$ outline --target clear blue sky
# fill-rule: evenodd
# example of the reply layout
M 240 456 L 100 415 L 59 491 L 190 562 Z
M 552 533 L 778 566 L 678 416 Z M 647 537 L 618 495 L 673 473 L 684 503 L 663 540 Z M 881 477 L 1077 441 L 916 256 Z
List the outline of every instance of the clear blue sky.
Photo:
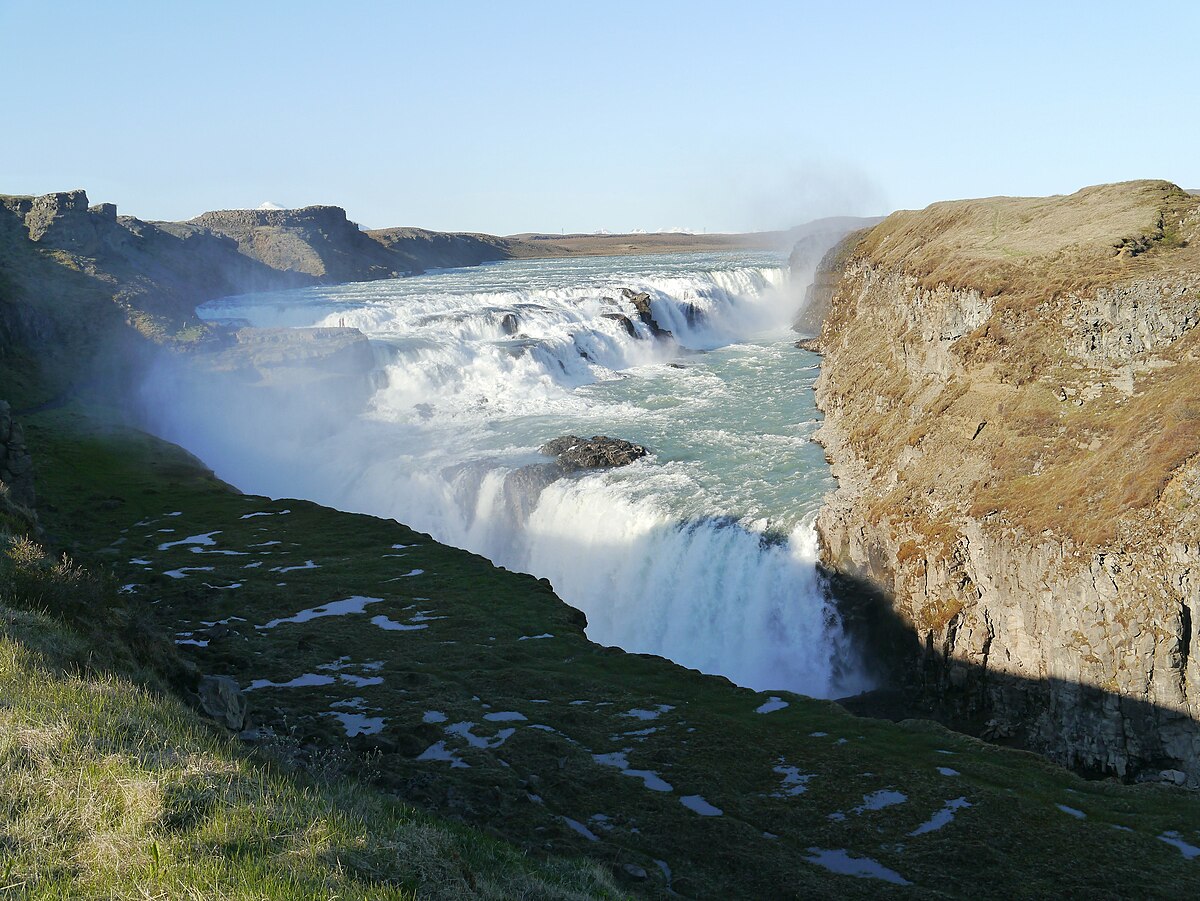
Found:
M 213 208 L 336 203 L 366 226 L 408 225 L 495 232 L 684 227 L 714 231 L 777 227 L 835 213 L 872 214 L 961 196 L 1066 193 L 1088 184 L 1153 176 L 1200 188 L 1200 90 L 1192 64 L 1200 31 L 1200 3 L 739 2 L 354 2 L 0 0 L 0 193 L 39 193 L 78 187 L 141 218 L 184 219 Z

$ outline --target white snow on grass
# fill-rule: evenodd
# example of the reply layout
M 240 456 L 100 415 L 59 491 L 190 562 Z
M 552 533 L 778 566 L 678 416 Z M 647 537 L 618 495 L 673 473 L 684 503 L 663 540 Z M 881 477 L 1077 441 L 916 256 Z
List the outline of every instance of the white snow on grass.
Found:
M 331 684 L 336 681 L 334 677 L 312 673 L 306 673 L 289 681 L 281 683 L 275 682 L 268 679 L 255 679 L 242 691 L 253 691 L 265 688 L 292 688 L 322 686 Z
M 685 807 L 702 816 L 723 816 L 723 811 L 710 803 L 699 795 L 689 795 L 687 796 L 681 796 L 679 800 Z
M 191 546 L 190 551 L 195 554 L 212 555 L 237 556 L 246 556 L 250 553 L 231 550 L 220 549 L 210 550 L 206 550 L 199 546 Z
M 863 796 L 863 804 L 853 809 L 852 813 L 859 814 L 869 811 L 875 811 L 906 802 L 908 800 L 906 795 L 898 791 L 887 789 L 882 789 Z
M 151 561 L 147 559 L 137 558 L 133 558 L 128 562 L 132 565 L 140 565 L 144 566 L 151 565 Z
M 284 515 L 291 513 L 290 509 L 286 509 L 281 511 L 275 512 L 271 511 L 255 512 L 240 516 L 240 519 L 244 520 L 252 518 L 265 516 Z
M 371 619 L 371 623 L 381 629 L 388 631 L 411 631 L 422 630 L 428 628 L 428 624 L 424 623 L 412 624 L 406 624 L 395 621 L 384 615 L 377 615 Z
M 932 815 L 930 819 L 920 825 L 908 835 L 916 836 L 939 830 L 950 823 L 954 819 L 956 810 L 968 808 L 972 806 L 964 797 L 946 801 L 943 807 Z
M 629 717 L 645 721 L 657 719 L 662 713 L 668 712 L 674 709 L 673 705 L 659 704 L 654 710 L 635 708 L 621 714 L 622 716 Z
M 801 774 L 798 767 L 781 764 L 772 768 L 774 772 L 783 776 L 781 790 L 773 793 L 773 797 L 797 796 L 807 791 L 807 782 L 817 774 Z
M 464 739 L 472 747 L 482 749 L 493 749 L 499 747 L 516 732 L 516 728 L 507 728 L 499 730 L 493 737 L 489 738 L 475 735 L 472 730 L 476 724 L 468 720 L 450 725 L 443 730 L 448 734 L 456 735 Z
M 294 571 L 309 570 L 320 568 L 320 564 L 315 564 L 314 560 L 306 560 L 304 564 L 300 565 L 272 567 L 269 572 L 277 572 L 281 574 Z
M 495 712 L 484 714 L 484 720 L 495 722 L 518 721 L 524 721 L 528 718 L 525 715 L 515 711 L 504 711 L 500 712 Z
M 818 738 L 827 737 L 829 733 L 822 731 L 814 731 L 809 734 L 810 737 Z
M 255 544 L 249 545 L 248 546 L 253 548 L 273 546 L 282 544 L 281 540 L 271 540 Z
M 361 596 L 354 596 L 316 607 L 303 610 L 293 616 L 276 619 L 256 628 L 263 629 L 271 629 L 286 623 L 301 623 L 320 618 L 332 616 L 339 616 L 363 613 L 367 605 L 380 602 L 385 599 Z
M 119 593 L 131 593 L 135 592 L 138 586 L 137 583 L 131 583 L 123 585 L 119 588 Z
M 808 850 L 810 856 L 803 858 L 809 862 L 815 864 L 835 873 L 863 878 L 873 878 L 900 885 L 912 884 L 896 872 L 867 857 L 852 857 L 845 848 L 828 850 L 810 846 Z
M 768 700 L 755 709 L 755 713 L 760 714 L 766 714 L 780 710 L 789 706 L 789 702 L 783 700 L 777 696 L 769 696 Z
M 343 726 L 348 737 L 378 734 L 383 730 L 385 723 L 385 717 L 371 717 L 360 713 L 350 712 L 337 712 L 331 711 L 322 714 L 339 720 Z
M 673 792 L 673 787 L 653 771 L 645 770 L 635 770 L 630 768 L 626 756 L 630 749 L 626 749 L 620 752 L 614 752 L 607 754 L 593 754 L 594 761 L 601 765 L 614 767 L 620 770 L 623 775 L 641 779 L 647 789 L 662 792 Z
M 363 677 L 348 673 L 340 673 L 338 678 L 344 682 L 355 687 L 366 687 L 381 684 L 385 681 L 382 676 Z
M 186 573 L 191 572 L 211 572 L 215 568 L 211 566 L 199 566 L 197 567 L 184 567 L 177 569 L 164 572 L 163 574 L 173 579 L 182 579 L 186 578 Z
M 424 713 L 422 721 L 427 724 L 440 723 L 446 722 L 447 718 L 445 713 L 431 710 Z
M 1087 814 L 1083 811 L 1076 808 L 1061 804 L 1054 805 L 1062 812 L 1078 819 L 1086 819 Z
M 940 766 L 936 768 L 941 775 L 949 777 L 953 777 L 961 775 L 960 772 L 952 768 Z
M 601 840 L 584 824 L 565 816 L 560 816 L 560 819 L 573 830 L 588 840 L 594 842 Z
M 241 588 L 244 583 L 236 582 L 225 585 L 214 585 L 207 582 L 203 582 L 204 587 L 214 590 L 226 590 Z
M 469 768 L 470 765 L 457 756 L 454 752 L 447 750 L 445 741 L 437 741 L 415 759 L 421 761 L 445 761 L 450 763 L 451 768 Z
M 174 643 L 181 646 L 188 645 L 204 648 L 209 647 L 209 642 L 210 641 L 190 638 L 183 639 L 175 639 Z
M 1156 837 L 1160 840 L 1175 847 L 1180 851 L 1184 858 L 1190 860 L 1200 856 L 1200 848 L 1187 842 L 1177 830 L 1168 830 Z
M 236 615 L 232 615 L 223 619 L 214 621 L 201 621 L 201 624 L 206 627 L 213 627 L 219 625 L 228 625 L 234 622 L 246 622 L 245 618 Z
M 158 545 L 158 550 L 163 551 L 181 545 L 196 545 L 211 546 L 216 543 L 212 538 L 213 535 L 220 534 L 222 530 L 215 530 L 210 532 L 191 536 L 175 541 L 166 542 Z M 172 530 L 159 530 L 162 531 L 174 531 Z
M 262 566 L 262 561 L 257 561 L 246 565 L 242 568 L 257 568 Z
M 397 581 L 401 579 L 423 575 L 426 571 L 418 568 L 413 570 L 400 576 L 399 576 L 383 580 L 385 582 L 390 582 Z
M 551 633 L 543 633 L 538 635 L 531 635 L 521 636 L 517 639 L 520 641 L 533 640 L 550 639 L 556 637 Z

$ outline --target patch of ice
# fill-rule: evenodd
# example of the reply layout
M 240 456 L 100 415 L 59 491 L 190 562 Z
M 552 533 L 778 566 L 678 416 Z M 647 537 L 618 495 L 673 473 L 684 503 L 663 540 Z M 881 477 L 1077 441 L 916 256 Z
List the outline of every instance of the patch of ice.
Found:
M 947 767 L 937 767 L 937 770 L 942 776 L 953 777 L 961 775 L 960 771 Z
M 445 741 L 438 741 L 425 750 L 415 760 L 422 761 L 436 760 L 449 762 L 452 768 L 469 768 L 470 765 L 457 756 L 454 752 L 447 750 Z
M 184 567 L 174 570 L 164 572 L 165 575 L 173 579 L 181 579 L 186 578 L 186 573 L 191 572 L 211 572 L 215 568 L 211 566 L 201 566 L 199 567 Z
M 629 749 L 623 751 L 604 754 L 593 754 L 593 758 L 597 764 L 618 768 L 624 775 L 641 779 L 647 789 L 662 792 L 673 792 L 673 787 L 653 771 L 645 770 L 635 770 L 630 768 L 626 756 Z
M 317 568 L 321 568 L 319 564 L 315 564 L 314 560 L 307 560 L 301 565 L 272 567 L 269 572 L 277 572 L 281 574 L 293 571 L 309 570 Z
M 1087 815 L 1082 810 L 1061 804 L 1054 805 L 1062 812 L 1078 819 L 1085 819 Z
M 600 839 L 584 824 L 565 816 L 560 816 L 560 818 L 566 825 L 589 841 L 598 842 Z
M 278 512 L 269 511 L 259 512 L 255 512 L 241 516 L 240 519 L 244 520 L 257 517 L 280 515 L 285 515 L 291 513 L 290 509 L 286 509 Z
M 382 676 L 364 677 L 348 673 L 340 673 L 338 678 L 344 682 L 355 687 L 366 687 L 381 684 L 385 681 Z
M 910 836 L 917 836 L 941 829 L 953 820 L 956 810 L 968 808 L 972 806 L 964 797 L 946 801 L 943 807 L 934 813 L 929 820 L 919 825 L 916 829 L 909 833 Z
M 1177 830 L 1169 830 L 1159 835 L 1157 839 L 1177 848 L 1186 859 L 1190 860 L 1200 856 L 1200 848 L 1187 842 Z
M 882 789 L 863 796 L 863 804 L 851 811 L 856 814 L 861 814 L 867 811 L 874 811 L 898 804 L 904 803 L 908 800 L 906 795 L 898 791 L 887 789 Z
M 519 712 L 513 711 L 505 711 L 503 712 L 494 712 L 485 714 L 483 718 L 488 721 L 498 722 L 513 721 L 524 721 L 528 718 Z
M 446 722 L 447 718 L 445 713 L 438 711 L 426 711 L 423 716 L 423 722 L 429 724 Z
M 518 638 L 518 641 L 533 640 L 548 639 L 556 637 L 551 633 L 543 633 L 538 635 L 532 635 L 522 636 Z
M 221 533 L 221 530 L 215 530 L 210 532 L 186 537 L 180 540 L 167 542 L 158 545 L 158 550 L 161 551 L 167 550 L 173 547 L 186 544 L 195 545 L 211 546 L 216 543 L 212 538 L 213 535 Z M 174 531 L 172 530 L 159 530 L 162 531 Z
M 627 711 L 620 715 L 645 721 L 657 719 L 662 713 L 668 712 L 674 709 L 673 705 L 659 704 L 652 710 L 636 708 Z
M 371 619 L 371 623 L 381 629 L 388 631 L 411 631 L 427 629 L 428 625 L 424 623 L 414 624 L 406 624 L 397 622 L 384 615 L 377 615 Z
M 354 596 L 316 607 L 303 610 L 293 616 L 276 619 L 256 628 L 263 629 L 271 629 L 285 623 L 301 623 L 319 618 L 363 613 L 367 605 L 383 601 L 385 599 L 361 596 Z
M 456 735 L 466 740 L 471 747 L 482 749 L 492 749 L 500 747 L 510 737 L 517 732 L 515 728 L 500 729 L 492 738 L 486 738 L 475 735 L 472 731 L 475 724 L 469 721 L 452 724 L 444 729 L 447 734 Z
M 807 791 L 807 781 L 817 774 L 801 774 L 798 767 L 780 764 L 772 768 L 774 772 L 783 776 L 781 791 L 773 793 L 773 797 L 797 796 Z
M 685 807 L 702 816 L 723 816 L 723 811 L 705 800 L 701 795 L 689 795 L 687 796 L 681 796 L 679 800 Z
M 857 877 L 879 879 L 893 884 L 906 885 L 912 884 L 896 872 L 868 857 L 852 858 L 846 849 L 835 849 L 829 850 L 811 847 L 807 849 L 810 856 L 803 859 L 835 873 Z
M 755 713 L 760 714 L 765 714 L 777 711 L 788 707 L 789 703 L 776 696 L 769 696 L 768 700 L 755 709 Z
M 291 688 L 321 686 L 332 684 L 337 680 L 330 676 L 311 673 L 306 673 L 287 682 L 281 683 L 274 682 L 268 679 L 255 679 L 242 691 L 253 691 L 265 688 Z

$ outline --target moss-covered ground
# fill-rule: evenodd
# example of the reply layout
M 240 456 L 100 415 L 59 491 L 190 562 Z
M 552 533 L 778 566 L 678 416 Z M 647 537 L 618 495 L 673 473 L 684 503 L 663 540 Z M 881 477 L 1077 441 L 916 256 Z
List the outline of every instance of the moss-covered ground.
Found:
M 128 608 L 175 638 L 179 652 L 204 673 L 232 676 L 248 693 L 251 721 L 243 744 L 283 766 L 335 776 L 336 787 L 378 806 L 397 801 L 462 823 L 527 850 L 530 861 L 590 857 L 633 895 L 707 897 L 867 897 L 884 892 L 913 897 L 1181 897 L 1200 891 L 1200 806 L 1195 795 L 1159 787 L 1085 781 L 1032 755 L 993 747 L 923 722 L 897 724 L 853 717 L 837 705 L 780 692 L 756 693 L 655 658 L 597 646 L 585 638 L 583 617 L 557 599 L 547 583 L 496 568 L 479 556 L 444 546 L 395 522 L 330 510 L 307 502 L 239 495 L 179 449 L 70 405 L 26 418 L 27 439 L 39 466 L 39 497 L 47 537 L 111 576 Z M 300 853 L 272 844 L 262 870 L 265 879 L 280 861 L 294 861 L 297 881 L 331 877 L 347 880 L 340 897 L 355 897 L 362 871 L 424 893 L 419 879 L 378 869 L 381 858 L 407 853 L 357 826 Z M 75 726 L 76 736 L 120 716 L 122 696 L 134 712 L 150 701 L 135 687 L 71 686 L 105 696 L 94 723 Z M 142 758 L 179 758 L 175 779 L 186 787 L 188 729 L 147 734 Z M 217 834 L 229 816 L 225 803 L 196 807 L 189 836 Z M 128 875 L 144 881 L 163 858 L 141 848 Z M 12 848 L 13 821 L 26 822 L 10 805 L 0 847 Z M 331 894 L 316 882 L 299 882 L 298 898 Z M 587 886 L 572 869 L 571 890 L 609 891 L 600 879 Z M 314 794 L 314 823 L 338 804 Z M 228 740 L 208 738 L 202 743 L 240 760 Z M 50 703 L 24 721 L 56 722 Z M 22 710 L 6 687 L 4 715 Z M 38 759 L 67 759 L 52 749 Z M 303 819 L 294 806 L 283 822 Z

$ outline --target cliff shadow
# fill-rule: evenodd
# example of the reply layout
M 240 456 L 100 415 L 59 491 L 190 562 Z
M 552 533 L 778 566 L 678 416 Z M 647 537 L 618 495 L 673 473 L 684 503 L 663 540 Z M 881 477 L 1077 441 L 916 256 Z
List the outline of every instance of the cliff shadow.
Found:
M 1035 678 L 1005 672 L 945 655 L 932 632 L 922 635 L 898 614 L 892 596 L 872 582 L 818 565 L 834 603 L 841 614 L 845 630 L 858 647 L 878 687 L 855 696 L 838 699 L 838 703 L 856 715 L 897 721 L 911 718 L 932 719 L 949 728 L 1001 745 L 1036 752 L 1091 779 L 1114 777 L 1129 782 L 1157 782 L 1200 785 L 1200 723 L 1184 712 L 1095 686 L 1055 677 Z

